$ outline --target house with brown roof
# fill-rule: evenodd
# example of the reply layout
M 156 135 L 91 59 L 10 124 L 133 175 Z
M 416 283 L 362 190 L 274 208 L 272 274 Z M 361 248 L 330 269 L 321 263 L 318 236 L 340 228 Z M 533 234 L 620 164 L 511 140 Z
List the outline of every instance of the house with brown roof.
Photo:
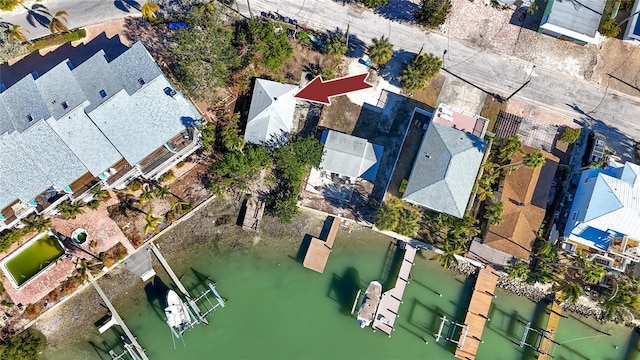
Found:
M 500 200 L 503 204 L 502 222 L 498 225 L 490 225 L 485 236 L 482 244 L 477 243 L 473 245 L 470 251 L 474 255 L 482 257 L 493 263 L 503 265 L 511 261 L 513 257 L 528 260 L 539 229 L 543 221 L 549 200 L 550 189 L 558 164 L 559 158 L 542 150 L 547 162 L 541 167 L 533 169 L 523 165 L 506 176 L 500 196 Z M 522 161 L 524 155 L 534 152 L 534 148 L 523 146 L 523 153 L 519 154 L 513 159 L 513 163 Z

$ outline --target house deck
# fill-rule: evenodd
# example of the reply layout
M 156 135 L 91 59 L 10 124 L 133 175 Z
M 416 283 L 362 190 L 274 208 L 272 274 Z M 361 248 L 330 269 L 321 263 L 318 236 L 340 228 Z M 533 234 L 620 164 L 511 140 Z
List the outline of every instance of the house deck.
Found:
M 338 229 L 341 222 L 340 218 L 334 217 L 329 217 L 333 219 L 331 227 L 325 240 L 322 240 L 316 237 L 312 237 L 311 241 L 303 262 L 304 267 L 323 274 L 324 270 L 333 246 Z
M 260 222 L 263 216 L 265 208 L 265 203 L 261 201 L 253 200 L 248 200 L 246 204 L 246 208 L 243 220 L 242 228 L 245 230 L 258 232 L 259 228 Z
M 488 266 L 479 272 L 469 306 L 465 320 L 465 324 L 468 330 L 464 339 L 460 339 L 458 347 L 455 353 L 456 357 L 462 359 L 475 359 L 479 345 L 482 341 L 482 335 L 486 321 L 488 320 L 488 314 L 493 298 L 498 278 L 493 268 Z

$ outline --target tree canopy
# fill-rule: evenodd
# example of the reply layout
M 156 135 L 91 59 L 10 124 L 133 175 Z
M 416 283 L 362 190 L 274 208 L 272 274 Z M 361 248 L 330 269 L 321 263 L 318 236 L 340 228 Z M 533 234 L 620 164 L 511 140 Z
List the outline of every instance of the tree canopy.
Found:
M 256 62 L 271 71 L 276 71 L 290 58 L 293 53 L 293 48 L 288 41 L 285 30 L 276 31 L 272 22 L 257 20 L 249 20 L 247 28 L 247 40 L 251 43 L 250 47 L 252 55 Z
M 376 38 L 372 38 L 372 45 L 368 47 L 369 56 L 373 62 L 379 65 L 383 65 L 387 63 L 393 56 L 393 45 L 389 41 L 389 39 L 382 36 L 380 39 Z
M 423 88 L 428 80 L 436 76 L 439 72 L 442 66 L 442 60 L 434 55 L 432 54 L 419 54 L 414 57 L 413 62 L 404 69 L 400 78 L 403 87 L 409 90 L 414 90 Z
M 558 142 L 559 141 L 569 144 L 572 144 L 576 142 L 579 138 L 581 133 L 581 129 L 579 128 L 575 128 L 565 127 L 558 138 Z
M 363 5 L 364 5 L 370 8 L 375 8 L 379 6 L 383 6 L 387 4 L 388 4 L 388 0 L 361 0 Z
M 14 335 L 0 342 L 0 359 L 25 360 L 30 360 L 39 358 L 39 353 L 45 343 L 44 336 L 29 329 L 20 333 Z
M 343 55 L 347 53 L 348 49 L 347 38 L 348 34 L 346 34 L 339 30 L 335 32 L 331 33 L 329 37 L 326 42 L 327 53 L 331 55 Z
M 421 25 L 426 26 L 431 28 L 435 28 L 445 23 L 452 6 L 450 0 L 421 0 L 419 7 L 414 16 L 415 20 Z

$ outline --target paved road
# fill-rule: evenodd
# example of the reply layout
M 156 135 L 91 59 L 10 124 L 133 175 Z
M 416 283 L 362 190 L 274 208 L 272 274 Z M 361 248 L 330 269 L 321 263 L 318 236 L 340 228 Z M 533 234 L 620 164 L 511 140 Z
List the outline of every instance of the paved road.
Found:
M 298 20 L 299 24 L 319 29 L 334 30 L 338 27 L 344 30 L 350 24 L 350 33 L 366 43 L 370 43 L 372 37 L 388 36 L 398 52 L 406 51 L 416 53 L 424 46 L 424 51 L 442 56 L 446 48 L 445 63 L 445 70 L 489 92 L 496 93 L 506 97 L 512 93 L 525 82 L 534 64 L 516 58 L 493 53 L 462 43 L 438 33 L 429 33 L 409 23 L 393 22 L 372 12 L 353 5 L 342 6 L 342 2 L 335 2 L 331 0 L 250 0 L 252 15 L 259 15 L 260 11 L 277 11 L 281 14 Z M 640 138 L 640 103 L 637 99 L 618 92 L 606 89 L 596 84 L 563 75 L 548 69 L 537 67 L 529 85 L 517 94 L 515 98 L 540 105 L 558 113 L 580 118 L 584 116 L 578 112 L 583 111 L 591 115 L 593 123 L 599 123 L 599 119 L 624 134 L 633 138 Z M 247 0 L 238 0 L 238 5 L 241 13 L 248 16 Z M 607 132 L 614 133 L 614 129 Z
M 26 34 L 31 39 L 38 38 L 50 34 L 48 27 L 50 17 L 45 15 L 42 11 L 42 5 L 48 7 L 49 14 L 54 14 L 60 10 L 65 10 L 68 14 L 68 22 L 67 26 L 72 29 L 101 23 L 122 18 L 126 16 L 140 16 L 140 12 L 137 9 L 144 1 L 126 0 L 57 0 L 40 2 L 32 1 L 28 1 L 23 4 L 26 6 L 19 6 L 11 12 L 0 12 L 0 22 L 6 22 L 12 24 L 18 24 L 30 32 Z

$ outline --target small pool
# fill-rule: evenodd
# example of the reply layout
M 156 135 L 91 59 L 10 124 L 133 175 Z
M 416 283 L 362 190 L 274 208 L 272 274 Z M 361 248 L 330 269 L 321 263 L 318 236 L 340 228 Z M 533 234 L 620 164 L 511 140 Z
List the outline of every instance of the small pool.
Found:
M 42 273 L 66 252 L 58 239 L 50 232 L 46 232 L 36 236 L 16 251 L 2 261 L 2 268 L 15 288 L 20 288 L 28 282 Z

